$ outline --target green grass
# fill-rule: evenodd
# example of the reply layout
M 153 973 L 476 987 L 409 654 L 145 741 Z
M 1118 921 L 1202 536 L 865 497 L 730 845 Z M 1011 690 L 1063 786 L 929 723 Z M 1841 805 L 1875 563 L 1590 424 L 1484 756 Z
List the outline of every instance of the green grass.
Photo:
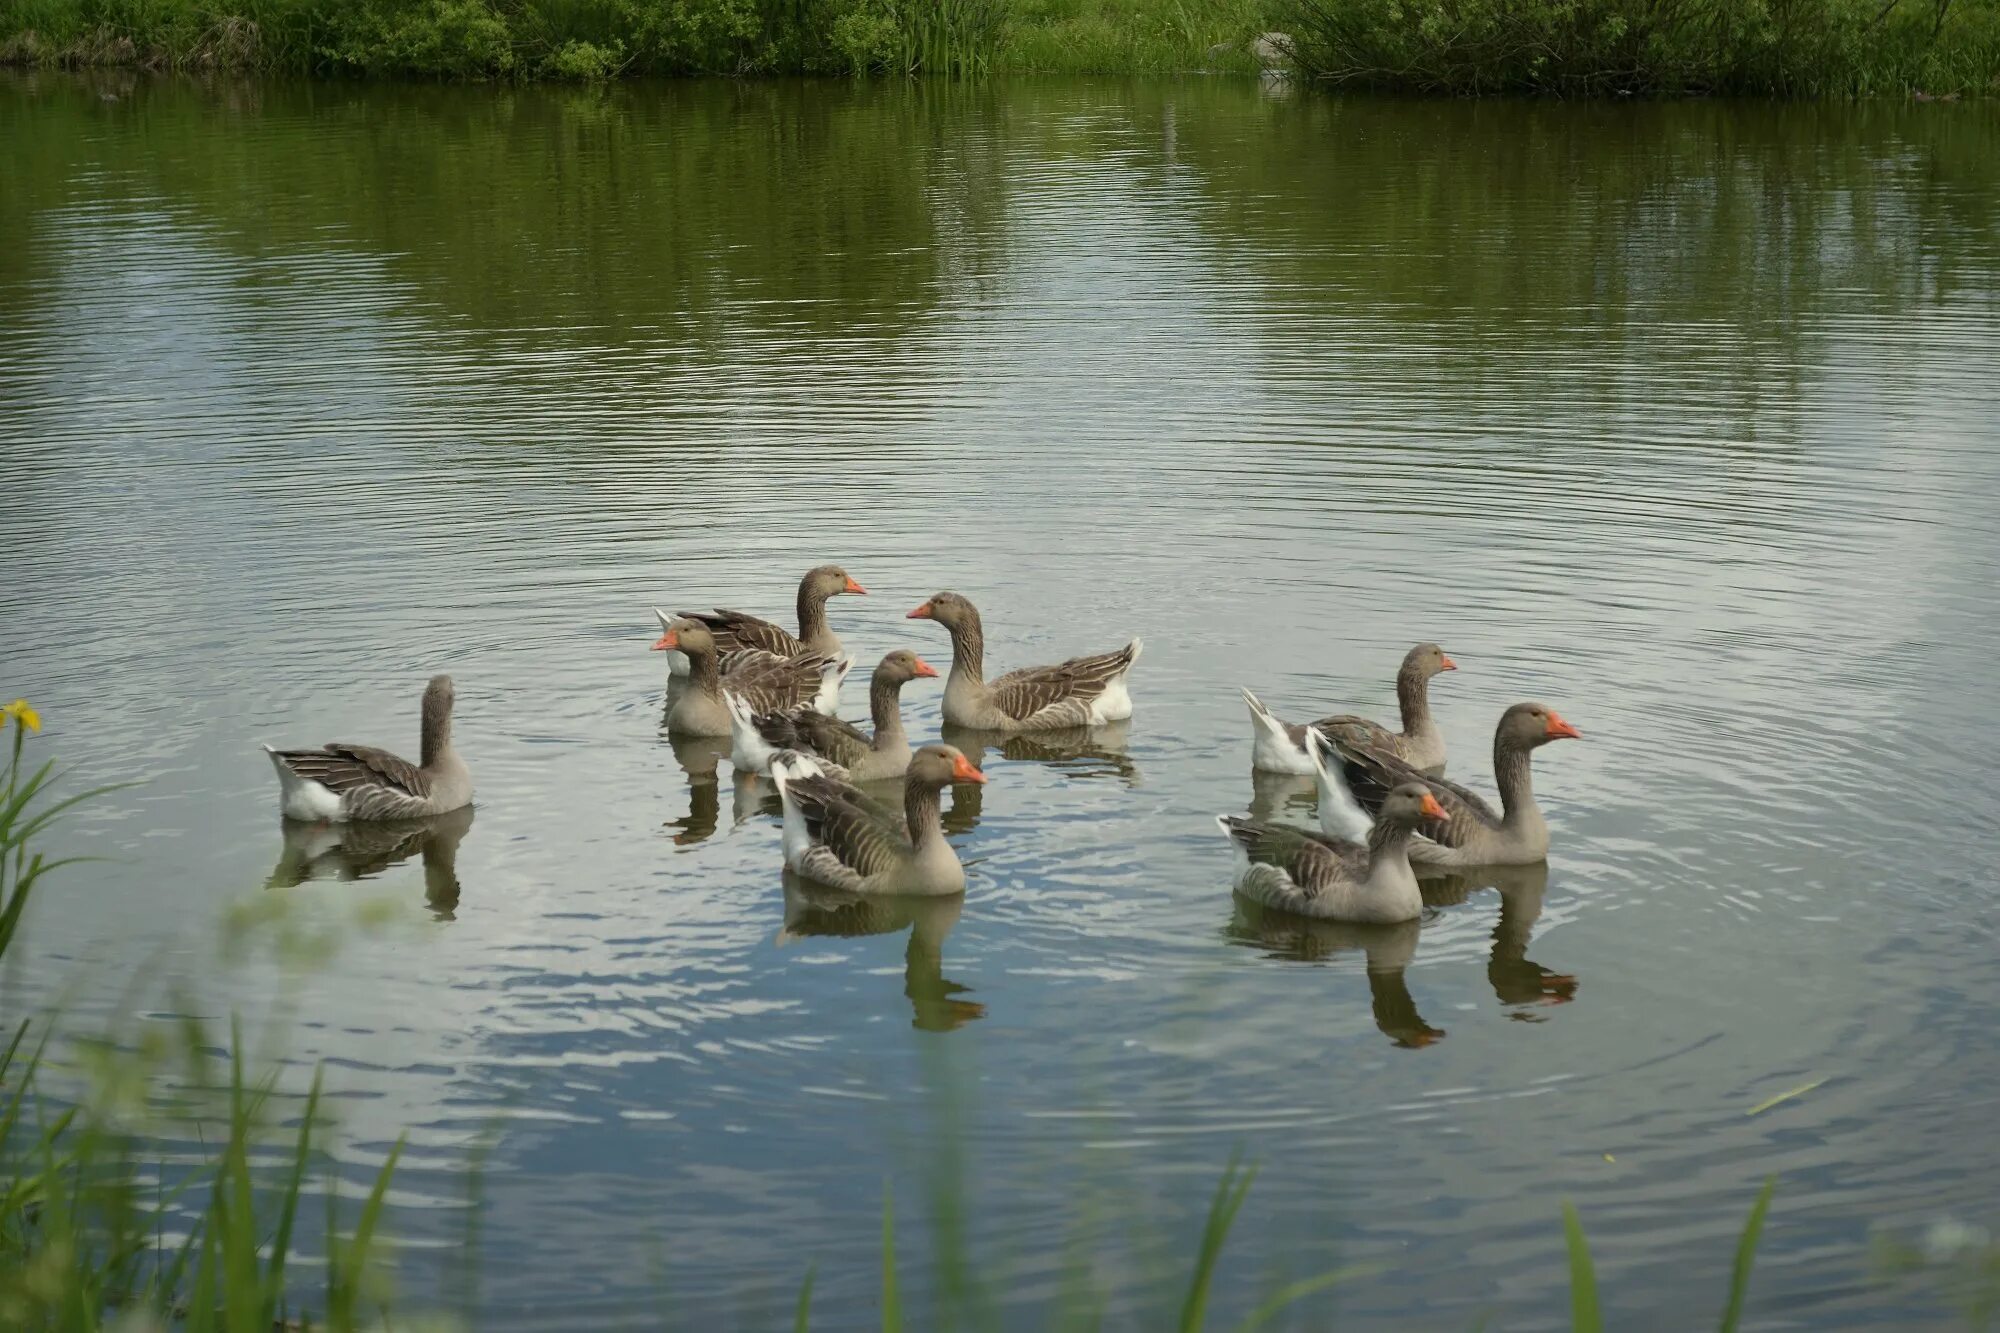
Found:
M 1207 69 L 1230 72 L 1254 72 L 1258 64 L 1248 53 L 1248 43 L 1269 26 L 1265 19 L 1269 5 L 1260 0 L 1015 0 L 1007 43 L 996 59 L 999 70 L 1017 73 L 1069 73 L 1158 74 Z
M 1730 0 L 1279 0 L 1280 25 L 1293 34 L 1299 63 L 1309 78 L 1332 85 L 1434 95 L 1518 94 L 1586 97 L 1705 94 L 1833 98 L 1926 91 L 1932 94 L 2000 93 L 2000 0 L 1774 0 L 1766 5 Z
M 223 68 L 432 77 L 596 81 L 629 74 L 823 74 L 861 72 L 977 77 L 996 72 L 1162 72 L 1208 68 L 1253 70 L 1246 44 L 1264 28 L 1262 0 L 0 0 L 0 62 L 77 66 L 134 65 L 171 69 Z
M 51 1035 L 46 1027 L 30 1043 L 31 1022 L 13 1028 L 0 1055 L 0 1329 L 90 1332 L 142 1312 L 190 1333 L 267 1333 L 291 1314 L 295 1225 L 321 1122 L 321 1084 L 315 1076 L 275 1181 L 257 1169 L 274 1134 L 271 1084 L 252 1084 L 242 1065 L 238 1032 L 226 1078 L 176 1088 L 177 1098 L 213 1086 L 220 1099 L 202 1103 L 181 1123 L 204 1140 L 219 1140 L 205 1165 L 169 1179 L 154 1163 L 166 1146 L 124 1127 L 129 1116 L 91 1099 L 49 1095 L 41 1089 Z M 11 733 L 4 782 L 0 782 L 0 958 L 19 941 L 19 925 L 39 881 L 76 858 L 50 860 L 37 846 L 64 811 L 111 788 L 99 788 L 56 799 L 53 760 L 30 769 L 23 764 L 31 711 L 15 704 L 0 720 Z M 376 1232 L 397 1154 L 392 1151 L 353 1230 L 345 1236 L 330 1217 L 322 1300 L 325 1328 L 346 1331 L 364 1323 L 364 1297 L 376 1290 Z M 198 1064 L 207 1039 L 192 1027 L 177 1062 Z M 153 1073 L 138 1053 L 127 1053 L 123 1074 L 153 1084 Z
M 1797 97 L 2000 92 L 2000 0 L 1512 0 L 0 0 L 0 63 L 216 68 L 464 79 L 549 79 L 594 82 L 630 74 L 916 74 L 974 78 L 1002 72 L 1153 74 L 1201 70 L 1254 73 L 1250 44 L 1265 30 L 1291 33 L 1302 72 L 1310 82 L 1423 94 L 1660 95 L 1713 92 Z

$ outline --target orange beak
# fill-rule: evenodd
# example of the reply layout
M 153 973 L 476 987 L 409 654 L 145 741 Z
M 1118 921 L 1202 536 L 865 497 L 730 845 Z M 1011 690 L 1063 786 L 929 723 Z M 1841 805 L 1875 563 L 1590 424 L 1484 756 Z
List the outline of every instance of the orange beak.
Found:
M 920 658 L 915 660 L 915 675 L 919 678 L 933 678 L 938 676 L 938 671 Z
M 1457 669 L 1457 665 L 1453 659 L 1448 655 L 1441 655 L 1442 662 L 1441 671 L 1449 671 Z
M 961 754 L 955 760 L 952 775 L 955 781 L 983 784 L 988 780 L 979 770 L 971 766 L 968 760 Z
M 651 647 L 652 651 L 678 650 L 678 632 L 674 630 L 669 630 L 660 637 Z
M 1546 735 L 1550 738 L 1581 738 L 1581 733 L 1572 725 L 1551 710 L 1547 722 Z
M 915 619 L 931 619 L 932 611 L 931 603 L 928 601 L 907 613 L 906 618 Z
M 850 594 L 866 594 L 867 590 L 849 575 L 846 581 L 846 585 L 843 591 Z
M 1440 804 L 1432 793 L 1426 792 L 1420 809 L 1424 817 L 1434 820 L 1449 820 L 1450 815 Z

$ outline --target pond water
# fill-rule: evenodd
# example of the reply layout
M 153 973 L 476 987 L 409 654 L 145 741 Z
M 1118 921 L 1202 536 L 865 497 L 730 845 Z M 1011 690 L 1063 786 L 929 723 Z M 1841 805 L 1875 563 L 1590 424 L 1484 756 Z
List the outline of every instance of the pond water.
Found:
M 110 857 L 53 881 L 3 982 L 10 1009 L 58 1000 L 81 1018 L 242 1011 L 340 1095 L 342 1188 L 360 1189 L 401 1133 L 399 1291 L 413 1308 L 459 1300 L 467 1156 L 480 1154 L 480 1328 L 774 1327 L 812 1266 L 819 1328 L 876 1326 L 883 1189 L 894 1182 L 905 1307 L 915 1327 L 947 1327 L 965 1302 L 1023 1330 L 1082 1288 L 1117 1328 L 1171 1323 L 1209 1194 L 1234 1150 L 1263 1166 L 1224 1253 L 1216 1306 L 1232 1320 L 1277 1284 L 1349 1263 L 1376 1270 L 1300 1307 L 1292 1327 L 1566 1328 L 1561 1201 L 1582 1211 L 1615 1328 L 1705 1324 L 1721 1305 L 1737 1228 L 1766 1175 L 1781 1177 L 1752 1292 L 1759 1328 L 1927 1326 L 1953 1317 L 1936 1283 L 1871 1270 L 1870 1236 L 1949 1220 L 2000 1228 L 1995 655 L 2000 655 L 2000 113 L 1990 106 L 1449 105 L 1301 99 L 1239 81 L 1020 83 L 983 88 L 711 83 L 583 91 L 25 78 L 0 81 L 0 693 L 33 699 L 75 780 L 145 779 L 78 815 L 68 840 Z M 788 611 L 799 572 L 827 559 L 870 587 L 833 613 L 862 670 L 893 646 L 948 659 L 942 633 L 902 613 L 945 586 L 983 607 L 994 664 L 1025 665 L 1145 637 L 1130 726 L 1078 745 L 985 752 L 990 783 L 949 808 L 971 883 L 962 905 L 833 913 L 786 896 L 774 819 L 714 754 L 664 738 L 652 605 Z M 1552 703 L 1584 732 L 1536 759 L 1555 847 L 1546 870 L 1439 888 L 1420 927 L 1366 936 L 1243 918 L 1213 815 L 1255 807 L 1309 823 L 1311 792 L 1252 782 L 1243 684 L 1292 717 L 1349 708 L 1389 717 L 1395 662 L 1426 638 L 1460 663 L 1433 691 L 1458 779 L 1486 788 L 1493 719 L 1524 697 Z M 416 695 L 437 670 L 454 674 L 478 809 L 420 844 L 287 849 L 259 742 L 415 744 Z M 218 958 L 224 913 L 283 896 L 322 914 L 384 901 L 396 909 L 312 968 Z M 913 733 L 936 730 L 939 690 L 906 691 Z M 957 1226 L 973 1294 L 933 1263 Z

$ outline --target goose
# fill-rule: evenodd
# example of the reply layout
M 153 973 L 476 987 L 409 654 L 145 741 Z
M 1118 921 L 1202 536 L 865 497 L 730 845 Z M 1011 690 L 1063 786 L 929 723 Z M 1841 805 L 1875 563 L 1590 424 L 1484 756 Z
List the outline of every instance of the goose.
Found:
M 904 818 L 900 821 L 853 786 L 827 774 L 821 762 L 791 750 L 774 757 L 770 767 L 783 804 L 785 864 L 799 875 L 828 887 L 856 894 L 947 895 L 962 893 L 966 880 L 958 857 L 943 833 L 940 816 L 940 791 L 953 782 L 984 783 L 986 779 L 954 746 L 935 744 L 919 748 L 910 759 L 904 778 Z
M 1493 749 L 1495 779 L 1502 806 L 1497 814 L 1486 800 L 1459 784 L 1424 774 L 1380 746 L 1357 746 L 1329 737 L 1342 762 L 1338 775 L 1358 805 L 1378 816 L 1388 792 L 1412 781 L 1424 785 L 1443 808 L 1445 817 L 1426 820 L 1408 849 L 1411 862 L 1419 868 L 1530 864 L 1546 860 L 1550 833 L 1532 793 L 1531 758 L 1533 750 L 1560 738 L 1581 738 L 1581 733 L 1552 709 L 1538 702 L 1521 702 L 1506 709 L 1496 727 Z M 1330 817 L 1322 803 L 1322 822 Z
M 1307 725 L 1317 726 L 1331 738 L 1382 745 L 1416 768 L 1441 775 L 1447 758 L 1444 737 L 1430 713 L 1428 683 L 1436 674 L 1457 669 L 1455 662 L 1435 643 L 1420 643 L 1404 657 L 1395 682 L 1403 731 L 1391 732 L 1377 722 L 1349 714 L 1331 716 L 1310 724 L 1286 724 L 1274 716 L 1249 689 L 1241 690 L 1253 721 L 1253 769 L 1309 776 L 1313 770 L 1304 735 Z
M 952 641 L 953 661 L 944 692 L 943 717 L 948 724 L 973 730 L 999 732 L 1038 731 L 1096 725 L 1129 718 L 1133 709 L 1125 679 L 1144 647 L 1137 637 L 1119 651 L 1075 658 L 1056 665 L 1015 670 L 989 683 L 983 678 L 983 631 L 979 614 L 971 602 L 956 592 L 942 591 L 907 614 L 908 619 L 932 619 L 946 628 Z
M 909 649 L 887 653 L 873 673 L 870 688 L 870 712 L 874 730 L 872 738 L 849 722 L 804 708 L 758 714 L 746 698 L 724 691 L 732 722 L 731 762 L 741 771 L 768 772 L 772 756 L 782 749 L 798 750 L 820 759 L 828 774 L 859 783 L 901 777 L 912 753 L 900 714 L 900 692 L 904 684 L 913 679 L 938 677 L 938 672 Z
M 1388 793 L 1365 845 L 1342 839 L 1332 839 L 1287 825 L 1254 821 L 1243 817 L 1218 816 L 1216 821 L 1241 854 L 1242 863 L 1235 886 L 1236 892 L 1264 906 L 1320 919 L 1383 924 L 1417 919 L 1424 902 L 1406 850 L 1417 827 L 1423 820 L 1444 818 L 1445 811 L 1427 789 L 1416 783 L 1405 783 Z
M 695 619 L 705 624 L 716 638 L 718 652 L 723 658 L 741 649 L 757 649 L 787 658 L 815 654 L 842 657 L 842 643 L 827 624 L 826 603 L 831 597 L 844 594 L 865 595 L 867 590 L 837 565 L 825 564 L 808 571 L 801 579 L 797 596 L 798 635 L 794 635 L 775 623 L 743 612 L 719 608 L 709 612 L 687 612 L 676 618 L 654 608 L 663 626 L 675 618 Z M 675 651 L 668 658 L 670 674 L 686 677 L 691 667 L 685 654 Z
M 840 685 L 853 664 L 852 658 L 833 659 L 818 655 L 786 658 L 758 650 L 740 650 L 731 654 L 726 664 L 719 661 L 715 637 L 705 624 L 689 617 L 669 621 L 662 636 L 653 646 L 654 651 L 679 650 L 689 658 L 691 669 L 686 686 L 671 699 L 666 718 L 668 732 L 686 736 L 728 737 L 731 733 L 731 717 L 722 692 L 738 694 L 757 712 L 777 711 L 807 704 L 827 714 L 835 709 Z
M 467 806 L 474 796 L 471 772 L 451 744 L 451 720 L 455 686 L 449 675 L 431 677 L 421 699 L 420 763 L 414 764 L 380 748 L 339 742 L 315 750 L 280 750 L 264 746 L 279 779 L 281 812 L 288 818 L 307 821 L 343 822 L 426 818 Z

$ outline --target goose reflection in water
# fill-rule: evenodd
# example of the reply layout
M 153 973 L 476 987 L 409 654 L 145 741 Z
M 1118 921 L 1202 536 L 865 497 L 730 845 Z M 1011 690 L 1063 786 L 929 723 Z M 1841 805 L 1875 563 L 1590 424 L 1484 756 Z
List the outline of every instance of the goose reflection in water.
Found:
M 1274 910 L 1234 895 L 1235 914 L 1228 929 L 1229 938 L 1266 949 L 1272 957 L 1319 963 L 1356 950 L 1364 951 L 1375 1023 L 1398 1046 L 1416 1048 L 1432 1044 L 1447 1034 L 1422 1020 L 1404 977 L 1414 957 L 1423 920 L 1377 926 L 1315 919 Z M 1549 876 L 1546 863 L 1528 866 L 1474 868 L 1454 875 L 1420 880 L 1427 909 L 1460 905 L 1481 889 L 1495 889 L 1500 895 L 1500 914 L 1493 930 L 1487 977 L 1495 996 L 1517 1021 L 1543 1022 L 1542 1008 L 1572 1002 L 1579 986 L 1576 975 L 1553 972 L 1526 957 L 1533 929 L 1541 914 Z
M 1086 727 L 1015 733 L 984 731 L 947 724 L 942 728 L 942 740 L 963 752 L 975 767 L 983 767 L 989 750 L 1010 761 L 1046 763 L 1076 778 L 1116 778 L 1128 786 L 1138 786 L 1141 774 L 1127 752 L 1131 722 L 1124 720 Z
M 1416 950 L 1422 922 L 1415 920 L 1391 924 L 1365 924 L 1316 919 L 1275 911 L 1237 895 L 1234 915 L 1227 932 L 1230 938 L 1267 949 L 1272 957 L 1319 963 L 1353 951 L 1363 951 L 1374 1020 L 1379 1030 L 1400 1048 L 1417 1049 L 1433 1044 L 1447 1036 L 1444 1029 L 1432 1027 L 1421 1017 L 1404 977 Z
M 1249 818 L 1262 822 L 1283 822 L 1288 815 L 1297 817 L 1292 821 L 1316 827 L 1318 799 L 1316 786 L 1310 777 L 1252 769 L 1252 796 L 1247 813 Z
M 1541 916 L 1548 880 L 1547 863 L 1470 868 L 1450 875 L 1419 880 L 1426 906 L 1451 906 L 1465 902 L 1471 894 L 1490 887 L 1500 894 L 1500 911 L 1492 936 L 1493 943 L 1488 968 L 1489 983 L 1501 1004 L 1520 1007 L 1508 1016 L 1520 1021 L 1542 1022 L 1544 1016 L 1528 1010 L 1572 1002 L 1579 984 L 1575 975 L 1554 972 L 1526 958 L 1534 926 Z
M 466 806 L 426 820 L 318 823 L 284 820 L 281 856 L 266 882 L 266 888 L 293 888 L 313 880 L 329 879 L 347 881 L 371 879 L 417 855 L 421 855 L 427 905 L 437 920 L 453 920 L 462 892 L 455 865 L 459 846 L 472 824 L 475 808 Z
M 942 973 L 942 945 L 964 909 L 963 894 L 944 897 L 865 897 L 835 892 L 816 886 L 787 870 L 784 874 L 785 921 L 775 940 L 779 948 L 809 937 L 860 937 L 910 931 L 905 953 L 904 991 L 914 1010 L 913 1026 L 925 1031 L 944 1032 L 959 1028 L 986 1015 L 986 1005 L 961 998 L 970 988 L 947 980 Z
M 680 818 L 667 820 L 664 827 L 673 830 L 673 842 L 680 847 L 690 847 L 711 838 L 718 829 L 720 817 L 719 766 L 729 753 L 729 737 L 668 736 L 667 740 L 688 781 L 688 813 Z M 738 796 L 737 823 L 743 818 L 740 792 Z

